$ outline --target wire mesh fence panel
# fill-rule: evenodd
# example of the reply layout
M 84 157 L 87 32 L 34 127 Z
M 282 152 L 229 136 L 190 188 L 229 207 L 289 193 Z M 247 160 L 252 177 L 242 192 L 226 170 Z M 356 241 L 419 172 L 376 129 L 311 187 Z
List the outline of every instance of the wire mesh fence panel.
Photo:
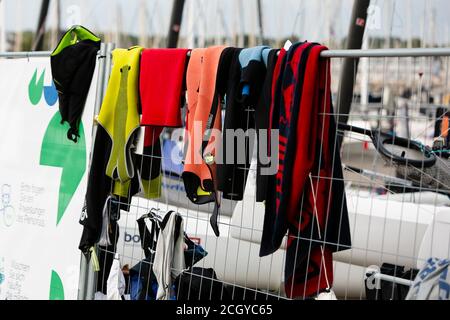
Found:
M 347 127 L 339 133 L 344 136 L 342 148 L 342 160 L 345 171 L 346 190 L 352 227 L 352 249 L 336 255 L 337 269 L 345 269 L 340 263 L 348 263 L 346 281 L 342 281 L 342 287 L 335 282 L 336 293 L 346 298 L 374 298 L 373 293 L 380 299 L 405 297 L 408 287 L 389 284 L 402 279 L 379 282 L 369 271 L 369 281 L 363 281 L 367 276 L 365 268 L 372 268 L 386 274 L 413 280 L 419 268 L 436 252 L 436 242 L 431 244 L 425 235 L 434 232 L 436 225 L 442 223 L 439 218 L 448 211 L 447 173 L 449 168 L 449 159 L 432 145 L 434 141 L 447 135 L 447 128 L 441 124 L 445 119 L 448 106 L 444 99 L 448 90 L 448 57 L 430 57 L 398 58 L 362 58 L 368 60 L 360 65 L 353 102 L 348 125 L 365 129 L 358 132 Z M 439 233 L 438 240 L 445 249 L 442 258 L 448 257 L 448 234 Z M 360 267 L 357 277 L 361 279 L 358 287 L 349 285 L 356 265 Z M 369 96 L 362 97 L 362 92 Z
M 347 124 L 337 122 L 334 135 L 336 140 L 342 139 L 340 154 L 343 170 L 352 244 L 351 248 L 333 254 L 333 279 L 327 279 L 338 299 L 404 299 L 411 282 L 429 257 L 448 258 L 450 253 L 450 234 L 448 230 L 450 205 L 449 152 L 449 59 L 447 55 L 416 57 L 371 57 L 361 58 L 355 80 L 355 88 Z M 153 269 L 160 256 L 161 245 L 156 243 L 165 236 L 164 229 L 170 222 L 169 216 L 175 215 L 182 220 L 184 256 L 182 263 L 171 262 L 171 288 L 166 288 L 173 299 L 246 300 L 288 299 L 284 280 L 287 240 L 286 236 L 278 251 L 268 256 L 260 257 L 260 245 L 264 226 L 265 202 L 256 202 L 257 174 L 255 146 L 250 167 L 243 166 L 249 173 L 243 188 L 243 199 L 239 201 L 221 199 L 218 223 L 220 235 L 216 236 L 209 220 L 215 204 L 194 204 L 188 199 L 182 176 L 184 164 L 174 161 L 174 155 L 183 155 L 186 141 L 171 129 L 165 129 L 160 137 L 161 155 L 142 154 L 139 171 L 152 170 L 152 166 L 161 164 L 161 195 L 152 199 L 147 199 L 141 195 L 133 197 L 130 204 L 115 200 L 116 208 L 125 205 L 129 210 L 119 210 L 118 229 L 113 231 L 112 245 L 97 247 L 101 270 L 98 274 L 96 290 L 106 292 L 109 269 L 117 253 L 127 282 L 127 293 L 134 299 L 156 300 L 158 293 L 158 281 Z M 339 85 L 336 80 L 341 71 L 343 57 L 334 57 L 328 60 L 331 65 L 331 91 L 335 111 Z M 308 243 L 320 241 L 321 247 L 340 244 L 317 239 L 308 233 L 289 236 Z M 313 179 L 330 179 L 321 175 L 309 174 L 314 197 Z M 254 110 L 246 109 L 242 116 L 249 120 Z M 163 244 L 167 254 L 167 246 L 176 246 L 177 240 Z M 320 265 L 317 272 L 327 274 L 326 265 Z M 301 294 L 293 298 L 300 299 L 312 298 Z M 319 114 L 337 117 L 337 112 Z M 303 265 L 310 267 L 309 255 Z M 109 206 L 109 215 L 116 213 Z M 247 120 L 247 130 L 251 127 Z

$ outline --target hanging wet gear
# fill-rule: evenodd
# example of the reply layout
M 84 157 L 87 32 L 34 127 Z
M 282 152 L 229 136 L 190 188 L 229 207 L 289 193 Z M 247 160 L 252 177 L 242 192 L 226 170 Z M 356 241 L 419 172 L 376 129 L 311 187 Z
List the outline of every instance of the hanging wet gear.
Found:
M 199 204 L 214 202 L 215 208 L 210 220 L 212 228 L 218 237 L 219 229 L 217 225 L 220 205 L 217 189 L 215 156 L 217 152 L 218 141 L 216 136 L 211 142 L 211 129 L 221 130 L 221 104 L 222 98 L 217 90 L 217 78 L 220 59 L 225 47 L 220 46 L 204 49 L 196 49 L 192 51 L 186 75 L 187 89 L 187 111 L 186 128 L 188 136 L 185 164 L 182 176 L 188 198 L 194 203 Z
M 350 248 L 350 232 L 339 151 L 336 146 L 334 117 L 332 115 L 329 60 L 320 58 L 320 53 L 327 48 L 313 43 L 304 42 L 292 45 L 287 52 L 282 50 L 279 56 L 273 79 L 273 91 L 271 107 L 271 129 L 279 129 L 279 138 L 278 171 L 275 177 L 271 177 L 268 187 L 265 216 L 260 255 L 264 256 L 275 252 L 280 246 L 287 233 L 286 257 L 284 274 L 286 295 L 291 298 L 316 296 L 332 287 L 333 277 L 332 253 Z M 309 235 L 307 239 L 300 237 L 301 233 Z
M 53 79 L 59 98 L 59 108 L 62 118 L 61 123 L 68 122 L 70 126 L 67 136 L 70 140 L 77 142 L 79 136 L 79 128 L 86 100 L 90 87 L 96 63 L 97 52 L 99 51 L 101 40 L 89 30 L 81 26 L 73 26 L 64 35 L 50 57 Z

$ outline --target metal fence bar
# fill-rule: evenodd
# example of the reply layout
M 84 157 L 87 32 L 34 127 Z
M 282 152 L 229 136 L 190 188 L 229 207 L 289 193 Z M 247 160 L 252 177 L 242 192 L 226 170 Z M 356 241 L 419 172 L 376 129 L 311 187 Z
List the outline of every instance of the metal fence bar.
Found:
M 107 43 L 102 46 L 103 51 L 100 55 L 102 58 L 100 62 L 99 71 L 99 77 L 98 82 L 96 104 L 94 113 L 96 117 L 100 110 L 102 101 L 106 91 L 109 77 L 111 70 L 111 55 L 112 51 L 115 47 L 115 43 Z M 96 287 L 97 281 L 97 277 L 98 273 L 93 269 L 92 263 L 89 262 L 86 277 L 86 285 L 85 290 L 84 300 L 94 300 L 95 296 Z M 94 125 L 92 140 L 93 138 L 92 151 L 94 147 L 94 143 L 96 135 L 96 128 Z M 99 253 L 98 247 L 96 247 L 96 253 Z
M 29 52 L 0 52 L 0 58 L 7 58 L 11 59 L 22 58 L 41 57 L 48 57 L 50 56 L 52 52 L 50 51 L 31 51 Z
M 411 49 L 403 48 L 397 49 L 371 49 L 365 50 L 361 49 L 349 50 L 326 50 L 321 53 L 321 57 L 326 58 L 342 58 L 375 57 L 383 58 L 388 57 L 417 57 L 450 56 L 450 48 L 413 48 Z M 19 58 L 42 57 L 47 57 L 51 55 L 51 51 L 32 51 L 28 52 L 0 52 L 0 58 L 12 58 L 10 59 Z
M 80 270 L 79 282 L 78 295 L 78 300 L 93 299 L 94 295 L 92 287 L 96 282 L 95 273 L 89 260 L 81 253 Z M 98 114 L 104 94 L 104 87 L 103 85 L 106 80 L 106 73 L 105 75 L 106 65 L 107 45 L 102 42 L 98 56 L 99 61 L 96 94 L 95 104 L 94 111 L 94 116 Z M 92 146 L 90 158 L 92 157 L 92 151 L 94 147 L 94 143 L 96 134 L 96 126 L 94 125 L 91 132 L 92 136 Z
M 413 49 L 388 49 L 350 50 L 329 50 L 321 52 L 321 57 L 326 58 L 347 58 L 370 57 L 377 57 L 381 58 L 392 57 L 419 57 L 450 56 L 450 48 L 415 48 Z

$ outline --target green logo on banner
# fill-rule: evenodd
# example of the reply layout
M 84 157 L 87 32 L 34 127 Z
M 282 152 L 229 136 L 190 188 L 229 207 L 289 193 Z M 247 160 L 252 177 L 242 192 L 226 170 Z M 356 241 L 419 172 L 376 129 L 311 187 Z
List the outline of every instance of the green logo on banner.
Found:
M 48 106 L 53 106 L 57 102 L 58 98 L 58 94 L 55 85 L 52 79 L 50 86 L 45 86 L 44 84 L 45 68 L 42 72 L 38 81 L 37 78 L 37 68 L 35 71 L 29 83 L 28 88 L 28 94 L 30 101 L 33 105 L 37 105 L 41 100 L 43 93 L 46 102 Z
M 50 287 L 49 300 L 64 300 L 64 288 L 61 279 L 56 271 L 52 270 Z
M 77 143 L 75 144 L 67 138 L 67 133 L 69 126 L 67 123 L 61 124 L 61 116 L 58 110 L 53 117 L 47 127 L 42 144 L 40 158 L 40 165 L 42 165 L 62 168 L 62 172 L 60 184 L 58 204 L 58 209 L 56 225 L 58 225 L 65 212 L 65 211 L 77 189 L 86 170 L 86 147 L 84 129 L 81 122 L 79 129 L 80 137 Z
M 42 72 L 40 76 L 38 81 L 36 81 L 37 79 L 37 69 L 36 69 L 31 80 L 30 80 L 28 88 L 28 92 L 30 101 L 33 105 L 37 105 L 39 102 L 42 96 L 44 84 L 44 80 L 45 70 Z

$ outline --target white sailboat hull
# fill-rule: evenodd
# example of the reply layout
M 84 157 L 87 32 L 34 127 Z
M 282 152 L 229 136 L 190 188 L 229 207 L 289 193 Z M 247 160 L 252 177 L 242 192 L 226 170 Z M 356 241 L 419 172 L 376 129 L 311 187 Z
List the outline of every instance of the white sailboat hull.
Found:
M 419 203 L 405 202 L 397 195 L 390 198 L 386 196 L 379 197 L 362 193 L 348 192 L 347 196 L 353 248 L 334 254 L 334 289 L 338 297 L 355 298 L 364 297 L 364 280 L 366 268 L 388 263 L 405 266 L 405 269 L 420 267 L 422 262 L 432 254 L 438 255 L 442 258 L 448 258 L 450 251 L 450 207 Z M 243 201 L 236 203 L 232 218 L 225 215 L 220 216 L 220 236 L 216 237 L 209 223 L 209 213 L 200 210 L 209 206 L 184 207 L 181 200 L 175 205 L 154 201 L 149 201 L 138 198 L 134 200 L 130 213 L 124 212 L 120 221 L 121 233 L 118 247 L 124 263 L 134 265 L 144 257 L 140 245 L 137 226 L 135 220 L 153 208 L 158 208 L 163 211 L 176 210 L 184 217 L 186 233 L 203 246 L 208 253 L 207 257 L 198 263 L 199 267 L 214 268 L 219 279 L 229 284 L 269 291 L 276 295 L 283 294 L 284 245 L 274 254 L 260 259 L 259 254 L 261 234 L 264 218 L 264 204 L 255 202 L 253 177 L 250 175 Z M 178 194 L 178 199 L 185 198 L 185 194 Z M 433 194 L 424 197 L 430 202 Z M 168 199 L 166 194 L 162 199 Z

